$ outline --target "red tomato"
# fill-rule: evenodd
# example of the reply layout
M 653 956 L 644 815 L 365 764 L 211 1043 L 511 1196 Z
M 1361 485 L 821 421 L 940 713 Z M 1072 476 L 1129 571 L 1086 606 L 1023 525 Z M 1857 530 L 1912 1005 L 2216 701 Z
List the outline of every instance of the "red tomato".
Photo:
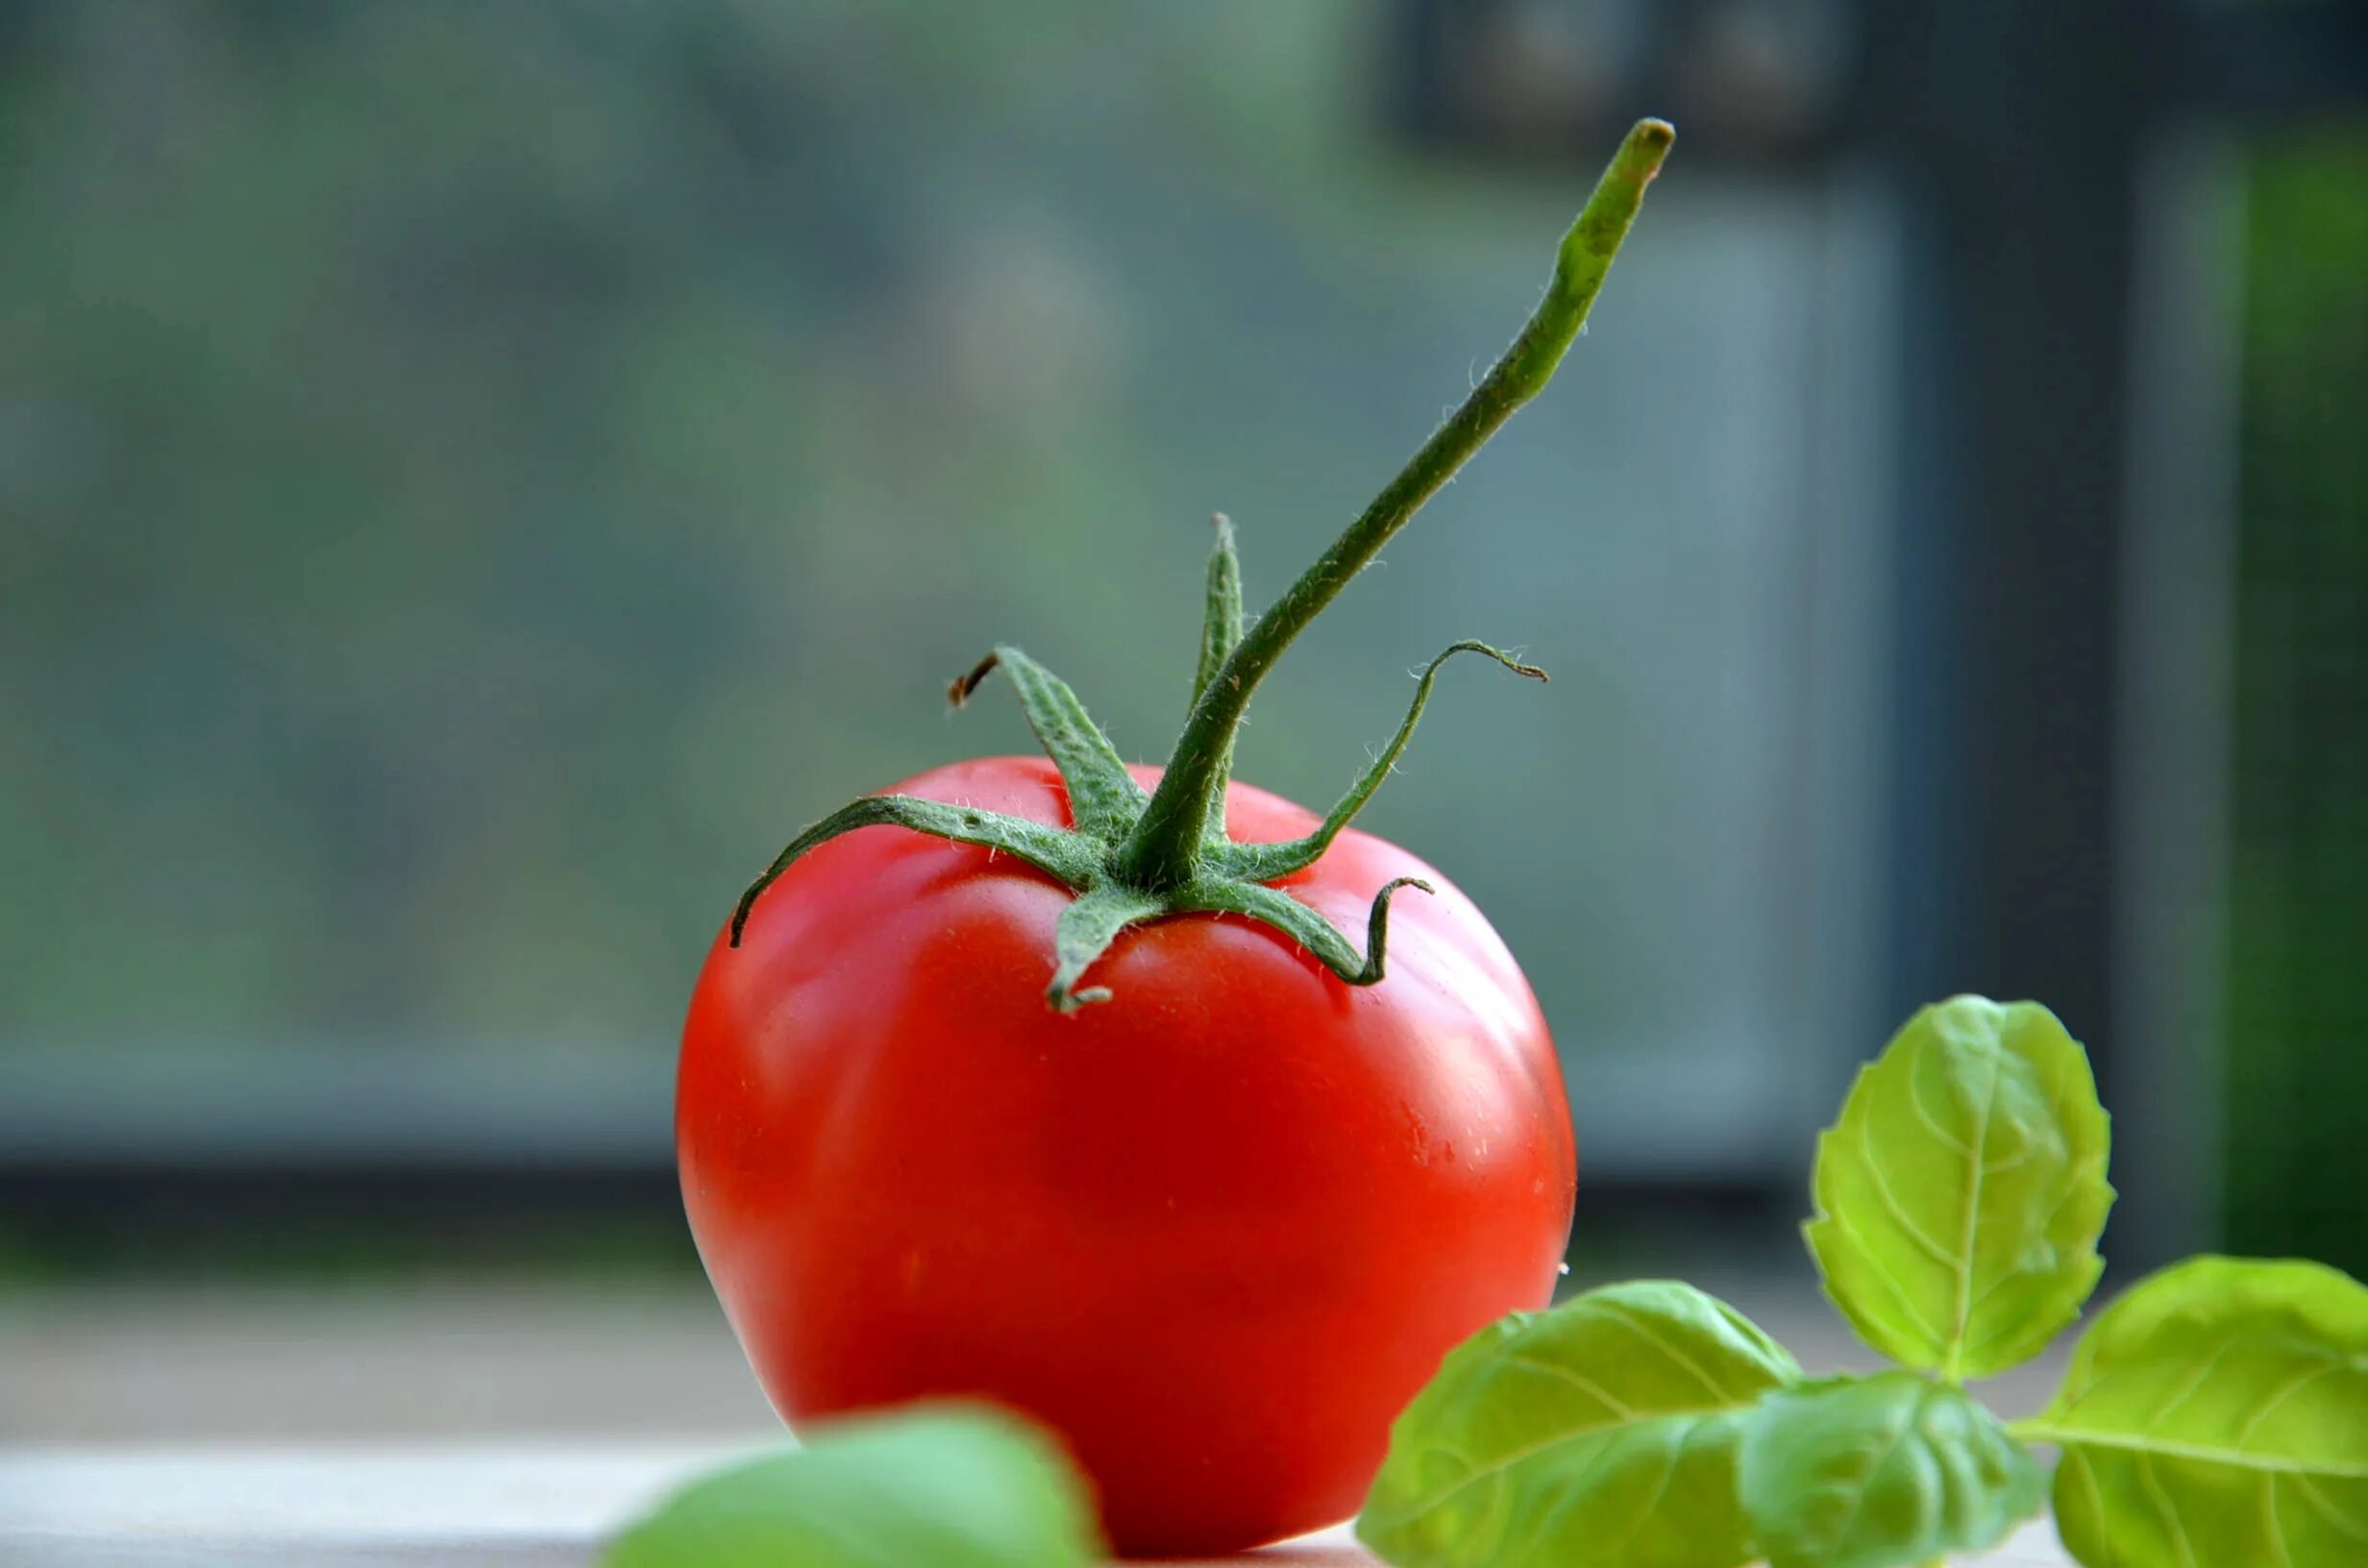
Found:
M 1350 829 L 1317 865 L 1281 884 L 1345 930 L 1361 932 L 1372 894 L 1392 877 L 1421 875 L 1439 891 L 1401 894 L 1392 914 L 1387 979 L 1352 989 L 1271 927 L 1200 914 L 1127 930 L 1090 973 L 1114 998 L 1064 1017 L 1044 999 L 1064 888 L 1008 855 L 879 825 L 825 844 L 795 863 L 756 905 L 740 950 L 717 939 L 694 993 L 680 1059 L 676 1129 L 686 1209 L 703 1261 L 762 1386 L 791 1423 L 933 1396 L 985 1395 L 1060 1432 L 1097 1486 L 1111 1541 L 1126 1555 L 1226 1553 L 1320 1528 L 1355 1512 L 1383 1456 L 1390 1423 L 1456 1342 L 1510 1311 L 1547 1303 L 1568 1234 L 1576 1167 L 1561 1071 L 1541 1014 L 1510 953 L 1469 900 L 1411 854 Z M 1067 825 L 1066 793 L 1043 758 L 992 758 L 938 769 L 897 789 Z M 1278 842 L 1309 831 L 1311 812 L 1238 783 L 1227 796 L 1234 838 Z

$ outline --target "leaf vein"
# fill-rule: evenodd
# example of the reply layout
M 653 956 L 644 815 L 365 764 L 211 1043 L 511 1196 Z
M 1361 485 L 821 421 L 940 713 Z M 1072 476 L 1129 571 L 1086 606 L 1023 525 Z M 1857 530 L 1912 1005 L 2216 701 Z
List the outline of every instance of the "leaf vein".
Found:
M 1596 1304 L 1599 1310 L 1650 1344 L 1671 1362 L 1685 1370 L 1726 1408 L 1746 1403 L 1707 1374 L 1699 1365 L 1659 1335 L 1646 1321 L 1616 1302 L 1605 1300 Z
M 1605 1560 L 1616 1562 L 1627 1546 L 1640 1534 L 1673 1482 L 1682 1463 L 1684 1454 L 1699 1422 L 1689 1422 L 1682 1425 L 1675 1435 L 1675 1440 L 1665 1452 L 1661 1474 L 1652 1493 L 1641 1507 L 1636 1511 L 1627 1530 L 1599 1556 Z
M 2116 1568 L 2118 1558 L 2107 1522 L 2101 1486 L 2090 1456 L 2085 1448 L 2072 1448 L 2065 1457 L 2064 1463 L 2077 1463 L 2084 1482 L 2097 1540 L 2103 1545 L 2107 1560 L 2098 1568 Z
M 1890 1217 L 1916 1246 L 1940 1266 L 1954 1270 L 1957 1265 L 1950 1254 L 1908 1214 L 1891 1187 L 1871 1144 L 1871 1118 L 1862 1117 L 1857 1124 L 1862 1161 L 1867 1171 L 1871 1185 Z
M 1921 1076 L 1914 1068 L 1923 1059 L 1919 1056 L 1907 1074 L 1906 1096 L 1912 1112 L 1932 1136 L 1935 1141 L 1950 1153 L 1979 1159 L 1979 1144 L 1970 1145 L 1942 1127 L 1926 1107 L 1920 1090 Z
M 2259 1407 L 2237 1432 L 2234 1440 L 2241 1449 L 2257 1428 L 2306 1385 L 2329 1374 L 2345 1370 L 2345 1362 L 2331 1361 L 2319 1366 L 2306 1369 L 2266 1396 Z
M 1894 1275 L 1877 1264 L 1873 1276 L 1882 1282 L 1901 1308 L 1911 1326 L 1936 1348 L 1942 1344 L 1942 1336 Z M 1875 1250 L 1866 1236 L 1845 1210 L 1838 1210 L 1826 1215 L 1853 1239 L 1861 1253 L 1871 1260 Z
M 1960 1375 L 1969 1316 L 1981 1196 L 1984 1183 L 1983 1157 L 2003 1074 L 2000 1065 L 1993 1059 L 1990 1064 L 1990 1075 L 1975 1134 L 1965 1151 L 1967 1167 L 1966 1188 L 1961 1231 L 1955 1322 L 1946 1345 L 1945 1370 L 1952 1379 Z
M 2197 1392 L 2235 1347 L 2238 1336 L 2232 1335 L 2208 1357 L 2202 1359 L 2197 1370 L 2176 1396 L 2156 1411 L 2141 1431 L 2142 1435 L 2153 1435 L 2183 1405 Z M 2241 1449 L 2241 1436 L 2237 1443 Z
M 2141 1452 L 2137 1458 L 2135 1468 L 2142 1487 L 2168 1528 L 2169 1538 L 2177 1545 L 2181 1561 L 2187 1568 L 2196 1568 L 2195 1556 L 2174 1499 L 2164 1492 L 2154 1471 L 2151 1453 Z
M 1875 1476 L 1898 1450 L 1922 1405 L 1920 1398 L 1916 1406 L 1903 1413 L 1888 1434 L 1884 1447 L 1870 1456 L 1869 1462 L 1860 1474 L 1850 1510 L 1839 1527 L 1828 1534 L 1825 1544 L 1828 1549 L 1847 1540 L 1862 1514 Z
M 1667 1422 L 1700 1421 L 1733 1412 L 1748 1402 L 1733 1402 L 1719 1406 L 1655 1411 L 1633 1422 L 1607 1422 L 1563 1431 L 1474 1466 L 1451 1484 L 1428 1498 L 1384 1517 L 1390 1523 L 1399 1523 L 1431 1512 L 1478 1482 L 1562 1446 L 1596 1438 L 1626 1426 L 1650 1426 Z M 1473 1463 L 1467 1456 L 1457 1454 L 1452 1457 L 1468 1465 Z
M 1503 1358 L 1505 1362 L 1543 1374 L 1575 1387 L 1594 1399 L 1621 1420 L 1634 1420 L 1638 1414 L 1633 1409 L 1583 1375 L 1551 1362 L 1509 1351 Z
M 2042 1422 L 2016 1429 L 2031 1441 L 2057 1442 L 2068 1449 L 2094 1449 L 2139 1454 L 2291 1476 L 2368 1482 L 2368 1462 L 2356 1463 L 2286 1459 L 2273 1456 L 2134 1434 L 2123 1434 L 2054 1426 Z
M 2340 1533 L 2368 1545 L 2368 1525 L 2363 1525 L 2319 1493 L 2309 1477 L 2297 1474 L 2286 1477 L 2312 1510 Z
M 1615 1458 L 1617 1451 L 1616 1444 L 1604 1441 L 1577 1476 L 1571 1478 L 1559 1488 L 1559 1493 L 1545 1508 L 1539 1510 L 1530 1529 L 1522 1532 L 1520 1552 L 1503 1552 L 1503 1556 L 1517 1561 L 1526 1556 L 1539 1545 L 1550 1539 L 1553 1531 L 1571 1507 L 1587 1499 L 1589 1482 Z M 1504 1521 L 1507 1533 L 1517 1521 L 1517 1516 Z M 1501 1536 L 1498 1543 L 1500 1550 L 1508 1543 Z M 1500 1477 L 1506 1473 L 1500 1470 L 1495 1473 Z

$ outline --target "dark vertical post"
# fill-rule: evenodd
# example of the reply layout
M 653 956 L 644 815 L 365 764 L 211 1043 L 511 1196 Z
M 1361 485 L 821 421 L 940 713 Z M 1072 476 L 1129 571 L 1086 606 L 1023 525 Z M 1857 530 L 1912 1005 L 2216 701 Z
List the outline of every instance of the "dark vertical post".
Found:
M 1901 910 L 1903 927 L 1949 932 L 1954 988 L 2046 999 L 2093 1048 L 2109 1096 L 2117 1036 L 2111 1011 L 2113 752 L 2134 194 L 2151 6 L 2115 0 L 1973 7 L 1920 0 L 1866 10 L 1875 120 L 1896 135 L 1919 194 L 1926 320 L 1907 339 L 1933 358 L 1910 366 L 1907 382 L 1917 404 L 1946 405 L 1953 424 L 1945 509 L 1905 527 L 1939 530 L 1915 554 L 1944 572 L 1942 636 L 1956 647 L 1941 689 L 1923 693 L 1946 788 L 1910 795 L 1907 835 L 1938 843 L 1954 908 Z

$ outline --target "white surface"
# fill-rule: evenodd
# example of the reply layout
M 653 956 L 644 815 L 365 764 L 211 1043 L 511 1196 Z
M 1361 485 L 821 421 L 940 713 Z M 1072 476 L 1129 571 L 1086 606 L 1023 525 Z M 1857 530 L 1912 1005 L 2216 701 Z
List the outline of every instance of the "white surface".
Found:
M 674 1484 L 705 1465 L 749 1450 L 740 1444 L 622 1445 L 559 1443 L 529 1446 L 47 1449 L 0 1451 L 0 1563 L 30 1568 L 223 1568 L 304 1564 L 306 1568 L 580 1565 L 591 1562 L 601 1540 Z M 1240 1561 L 1315 1565 L 1369 1563 L 1342 1531 Z
M 603 1538 L 678 1481 L 747 1447 L 737 1443 L 574 1444 L 383 1447 L 319 1445 L 304 1448 L 65 1448 L 0 1450 L 0 1562 L 14 1568 L 572 1568 L 591 1562 Z M 1232 1560 L 1272 1568 L 1349 1568 L 1373 1561 L 1341 1530 Z M 1985 1561 L 1998 1568 L 2053 1568 L 2063 1560 L 2044 1530 L 2035 1528 Z
M 481 1281 L 304 1289 L 185 1286 L 0 1294 L 0 1568 L 555 1568 L 590 1563 L 604 1536 L 690 1470 L 782 1438 L 704 1285 L 502 1285 Z M 1866 1356 L 1803 1279 L 1668 1262 L 1739 1306 L 1818 1372 L 1867 1365 Z M 1370 1561 L 1340 1532 L 1241 1560 L 1267 1568 L 1351 1568 Z M 2009 1415 L 2038 1409 L 2060 1373 L 2053 1357 L 1984 1386 L 1984 1394 Z M 1997 1568 L 2061 1564 L 2043 1532 L 1988 1560 Z
M 565 1443 L 543 1446 L 133 1448 L 0 1450 L 0 1562 L 60 1565 L 307 1563 L 531 1564 L 586 1562 L 596 1542 L 689 1472 L 743 1450 L 739 1445 L 607 1445 Z

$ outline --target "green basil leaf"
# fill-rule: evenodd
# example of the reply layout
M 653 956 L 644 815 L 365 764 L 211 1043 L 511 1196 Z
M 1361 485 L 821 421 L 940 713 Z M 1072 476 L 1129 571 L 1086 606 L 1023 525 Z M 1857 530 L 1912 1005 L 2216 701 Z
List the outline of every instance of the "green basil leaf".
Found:
M 2204 1257 L 2166 1269 L 2138 1284 L 2096 1319 L 2081 1338 L 2055 1402 L 2018 1434 L 2062 1446 L 2053 1492 L 2058 1529 L 2069 1552 L 2089 1568 L 2208 1568 L 2223 1564 L 2286 1568 L 2355 1568 L 2368 1561 L 2368 1287 L 2321 1263 Z
M 740 1462 L 688 1483 L 618 1536 L 602 1558 L 605 1568 L 1076 1568 L 1103 1560 L 1084 1482 L 1052 1440 L 1012 1416 L 983 1408 L 941 1406 L 829 1424 L 806 1447 Z
M 1836 1122 L 1819 1139 L 1813 1180 L 1817 1214 L 1804 1230 L 1831 1298 L 1866 1343 L 1905 1365 L 1939 1371 L 1953 1381 L 1988 1376 L 2031 1359 L 2077 1316 L 2102 1270 L 2095 1245 L 2115 1193 L 2105 1178 L 2109 1134 L 2085 1054 L 2045 1007 L 1961 996 L 1922 1009 L 1859 1076 Z
M 1861 1379 L 1839 1378 L 1773 1392 L 1742 1422 L 1739 1492 L 1753 1532 L 1771 1568 L 1889 1568 L 1993 1547 L 2042 1504 L 2044 1473 L 1990 1412 L 1961 1390 L 1906 1371 Z
M 1387 1561 L 1401 1568 L 1733 1568 L 1752 1556 L 1734 1482 L 1737 1425 L 1766 1391 L 1796 1380 L 1800 1369 L 1784 1350 L 1732 1308 L 1686 1285 L 1639 1281 L 1595 1290 L 1543 1313 L 1515 1313 L 1456 1348 L 1394 1426 L 1389 1453 L 1357 1527 L 1360 1537 Z

